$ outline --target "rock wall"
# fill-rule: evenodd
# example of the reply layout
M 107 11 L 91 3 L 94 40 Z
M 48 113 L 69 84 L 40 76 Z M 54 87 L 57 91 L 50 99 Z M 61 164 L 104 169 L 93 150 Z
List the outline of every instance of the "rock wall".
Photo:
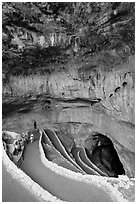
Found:
M 91 133 L 93 131 L 101 132 L 103 134 L 107 135 L 112 141 L 116 150 L 117 150 L 119 157 L 124 167 L 126 174 L 130 177 L 134 177 L 135 166 L 134 161 L 135 163 L 135 154 L 134 156 L 135 148 L 135 137 L 134 126 L 121 121 L 118 121 L 108 115 L 100 109 L 99 111 L 98 107 L 92 106 L 94 107 L 88 108 L 89 107 L 71 108 L 67 108 L 61 111 L 59 115 L 58 116 L 57 122 L 63 125 L 64 123 L 67 124 L 76 124 L 76 129 L 75 127 L 74 133 L 72 128 L 69 125 L 69 132 L 71 132 L 72 130 L 72 133 L 70 133 L 75 135 L 76 144 L 82 146 L 83 146 L 85 140 Z M 92 126 L 90 127 L 85 127 L 81 128 L 82 123 L 84 125 L 89 124 Z M 82 132 L 81 130 L 82 129 L 86 132 Z
M 84 83 L 86 82 L 84 82 L 72 75 L 72 73 L 62 72 L 58 73 L 53 73 L 49 78 L 48 84 L 49 86 L 50 94 L 54 97 L 65 99 L 85 98 L 88 99 L 89 97 L 92 98 L 89 95 L 90 82 Z
M 108 110 L 111 115 L 116 116 L 120 119 L 126 121 L 134 123 L 134 107 L 135 95 L 134 86 L 135 82 L 134 75 L 134 66 L 132 63 L 133 59 L 131 58 L 122 68 L 118 69 L 114 69 L 109 72 L 103 72 L 99 67 L 93 68 L 92 66 L 87 69 L 82 68 L 78 70 L 73 70 L 58 72 L 51 74 L 48 81 L 49 91 L 51 96 L 63 99 L 73 99 L 77 98 L 86 99 L 93 101 L 99 100 Z
M 97 66 L 94 62 L 92 66 L 81 67 L 77 70 L 75 69 L 67 71 L 57 72 L 50 75 L 48 80 L 49 92 L 53 97 L 58 98 L 65 100 L 69 99 L 69 100 L 78 98 L 83 100 L 84 99 L 91 102 L 91 105 L 87 107 L 64 107 L 59 113 L 56 121 L 61 124 L 89 124 L 94 128 L 92 129 L 100 132 L 109 136 L 113 142 L 115 147 L 122 162 L 127 175 L 130 177 L 134 177 L 135 159 L 134 151 L 135 147 L 135 134 L 134 130 L 135 116 L 135 78 L 134 74 L 135 69 L 134 58 L 132 55 L 125 64 L 115 67 L 109 71 L 104 71 L 100 65 Z M 86 136 L 84 133 L 83 137 L 78 136 L 77 142 L 82 144 Z M 78 127 L 76 130 L 76 134 L 78 134 Z M 93 101 L 99 103 L 92 104 Z
M 101 177 L 90 175 L 82 175 L 81 173 L 77 173 L 61 167 L 62 166 L 57 166 L 56 164 L 49 161 L 46 158 L 41 145 L 41 141 L 39 141 L 39 149 L 41 160 L 43 164 L 44 165 L 50 169 L 58 175 L 64 176 L 64 179 L 66 176 L 68 180 L 69 178 L 72 180 L 71 183 L 75 182 L 73 181 L 78 181 L 83 183 L 84 186 L 86 184 L 84 183 L 92 184 L 90 185 L 95 185 L 94 188 L 99 187 L 100 187 L 105 190 L 104 191 L 108 192 L 111 197 L 112 198 L 116 201 L 126 202 L 128 200 L 124 198 L 126 196 L 119 191 L 116 191 L 116 188 L 113 188 L 114 186 L 115 181 L 117 181 L 119 182 L 117 178 Z M 99 190 L 98 195 L 100 194 L 100 190 L 98 189 Z M 92 189 L 92 186 L 90 186 L 90 189 Z
M 39 111 L 42 109 L 41 113 L 35 112 L 35 119 L 38 121 L 42 128 L 47 125 L 48 117 L 50 117 L 49 122 L 50 125 L 61 124 L 61 128 L 65 124 L 77 124 L 74 129 L 77 136 L 77 143 L 84 142 L 84 139 L 94 130 L 106 135 L 112 140 L 125 169 L 126 173 L 129 177 L 134 177 L 135 159 L 134 151 L 135 149 L 135 122 L 134 118 L 135 112 L 134 113 L 135 99 L 135 80 L 134 73 L 135 71 L 134 58 L 132 55 L 125 64 L 115 67 L 109 71 L 105 71 L 99 66 L 92 65 L 85 67 L 80 66 L 78 70 L 74 67 L 65 71 L 57 71 L 50 74 L 47 77 L 43 78 L 42 84 L 39 85 L 35 78 L 33 81 L 37 89 L 33 89 L 35 94 L 41 93 L 46 96 L 50 95 L 52 101 L 50 112 L 44 112 L 46 109 L 44 104 L 45 98 L 44 98 L 42 107 L 39 107 Z M 35 86 L 30 86 L 30 80 L 28 79 L 29 84 L 25 82 L 24 85 L 17 83 L 12 83 L 15 85 L 14 89 L 18 90 L 20 86 L 23 94 L 22 88 L 25 87 L 24 92 L 28 91 Z M 20 126 L 23 127 L 22 124 L 28 125 L 29 123 L 28 115 L 23 118 Z M 69 126 L 66 130 L 74 135 L 71 130 L 71 126 Z M 16 126 L 20 122 L 17 117 Z M 91 125 L 90 129 L 85 125 Z M 41 92 L 40 91 L 40 87 L 42 87 Z M 55 100 L 56 98 L 60 100 Z
M 13 29 L 13 35 L 11 40 L 11 44 L 17 46 L 18 50 L 22 50 L 22 52 L 24 48 L 31 46 L 35 46 L 39 45 L 42 49 L 43 48 L 51 46 L 57 46 L 59 45 L 64 47 L 68 45 L 69 45 L 71 36 L 69 36 L 62 32 L 58 32 L 52 31 L 50 33 L 42 34 L 37 34 L 36 32 L 30 31 L 29 31 L 24 28 L 18 27 L 20 28 Z M 5 38 L 8 37 L 6 33 L 3 32 L 3 35 Z

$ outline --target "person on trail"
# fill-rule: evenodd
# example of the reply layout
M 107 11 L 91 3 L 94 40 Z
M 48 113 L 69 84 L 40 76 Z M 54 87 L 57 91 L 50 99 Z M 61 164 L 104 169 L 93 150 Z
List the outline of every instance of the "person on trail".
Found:
M 30 142 L 33 143 L 34 141 L 34 135 L 32 133 L 30 136 Z
M 37 129 L 37 124 L 35 120 L 34 121 L 34 129 Z

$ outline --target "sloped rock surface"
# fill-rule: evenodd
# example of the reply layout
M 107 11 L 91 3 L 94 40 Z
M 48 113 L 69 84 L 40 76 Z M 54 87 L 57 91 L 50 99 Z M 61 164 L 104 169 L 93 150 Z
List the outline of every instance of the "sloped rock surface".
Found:
M 119 119 L 134 123 L 134 84 L 134 57 L 130 57 L 127 63 L 123 65 L 123 67 L 119 69 L 117 67 L 109 72 L 102 71 L 100 66 L 96 65 L 91 65 L 87 67 L 83 68 L 83 67 L 79 69 L 80 71 L 73 70 L 69 71 L 64 71 L 51 74 L 48 81 L 49 91 L 52 96 L 63 99 L 72 99 L 79 98 L 86 99 L 92 101 L 101 101 L 106 107 L 111 115 L 119 118 Z
M 66 72 L 62 72 L 60 73 L 56 73 L 51 75 L 48 82 L 50 93 L 52 96 L 56 97 L 69 99 L 80 98 L 89 98 L 89 91 L 90 83 L 84 83 L 80 80 L 77 78 L 75 78 L 70 74 Z
M 97 131 L 102 133 L 108 135 L 111 140 L 112 140 L 120 158 L 124 166 L 126 173 L 129 177 L 134 177 L 135 166 L 134 163 L 135 162 L 134 147 L 135 140 L 134 135 L 134 126 L 121 121 L 116 121 L 112 116 L 112 118 L 108 115 L 104 113 L 100 110 L 92 106 L 92 108 L 67 108 L 61 111 L 61 112 L 58 117 L 58 122 L 63 124 L 64 123 L 68 123 L 77 124 L 75 130 L 78 135 L 79 129 L 81 124 L 89 124 L 93 127 L 89 130 L 88 131 L 88 127 L 83 129 L 88 132 L 84 134 L 80 138 L 80 134 L 76 140 L 78 146 L 80 141 L 80 145 L 84 144 L 84 141 L 87 136 L 90 135 L 91 131 L 96 129 Z M 70 126 L 69 129 L 70 131 Z
M 106 132 L 107 133 L 111 135 L 114 139 L 119 141 L 123 146 L 131 151 L 134 151 L 134 127 L 132 124 L 131 126 L 119 121 L 119 122 L 100 111 L 94 110 L 94 108 L 69 108 L 62 110 L 58 117 L 58 121 L 59 123 L 63 122 L 82 123 L 88 123 L 92 125 L 97 128 L 104 133 Z

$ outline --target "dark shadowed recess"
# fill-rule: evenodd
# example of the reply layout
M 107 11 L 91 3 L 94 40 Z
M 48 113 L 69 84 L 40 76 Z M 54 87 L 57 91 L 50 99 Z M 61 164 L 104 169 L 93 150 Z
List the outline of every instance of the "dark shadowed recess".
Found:
M 108 137 L 100 133 L 94 132 L 90 137 L 85 140 L 85 147 L 88 158 L 98 167 L 109 176 L 116 177 L 118 177 L 118 175 L 125 175 L 125 171 L 122 163 L 121 162 L 112 142 Z

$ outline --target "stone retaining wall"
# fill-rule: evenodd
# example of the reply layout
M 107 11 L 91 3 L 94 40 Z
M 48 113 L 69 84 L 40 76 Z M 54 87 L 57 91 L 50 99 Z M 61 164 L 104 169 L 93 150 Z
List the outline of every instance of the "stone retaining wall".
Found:
M 112 186 L 108 181 L 110 178 L 98 176 L 92 175 L 84 175 L 80 173 L 73 172 L 70 170 L 69 170 L 57 165 L 57 164 L 51 162 L 46 159 L 45 156 L 41 143 L 41 138 L 39 141 L 39 148 L 41 160 L 44 165 L 52 171 L 65 177 L 73 179 L 74 181 L 76 180 L 81 182 L 88 183 L 95 185 L 98 187 L 101 187 L 104 191 L 108 193 L 113 200 L 117 202 L 124 202 L 128 201 L 122 197 L 124 196 Z M 111 177 L 112 180 L 114 180 L 117 178 L 112 179 Z
M 36 183 L 20 169 L 10 160 L 5 151 L 3 147 L 2 152 L 2 156 L 3 162 L 5 166 L 7 171 L 12 175 L 13 179 L 15 179 L 22 185 L 32 194 L 38 199 L 42 202 L 43 201 L 58 202 L 62 201 L 60 200 L 54 196 L 52 196 L 49 192 L 45 190 L 40 186 Z
M 101 187 L 104 191 L 110 195 L 114 201 L 121 202 L 133 201 L 134 199 L 134 195 L 130 196 L 132 198 L 131 199 L 122 192 L 125 190 L 127 190 L 127 195 L 128 195 L 132 188 L 134 189 L 134 179 L 129 179 L 129 178 L 125 176 L 121 176 L 121 178 L 111 178 L 98 176 L 88 175 L 83 175 L 80 173 L 76 173 L 64 168 L 57 165 L 51 162 L 46 159 L 41 145 L 41 140 L 39 140 L 39 148 L 41 160 L 44 165 L 52 171 L 65 177 L 73 179 L 74 181 L 85 182 L 83 183 L 88 183 L 98 186 L 96 187 Z M 3 147 L 2 152 L 2 154 L 3 162 L 8 172 L 12 175 L 13 179 L 15 179 L 22 185 L 32 194 L 41 201 L 59 202 L 63 200 L 61 200 L 52 195 L 51 194 L 36 183 L 13 163 L 10 159 L 9 159 Z M 121 191 L 118 189 L 122 189 Z

